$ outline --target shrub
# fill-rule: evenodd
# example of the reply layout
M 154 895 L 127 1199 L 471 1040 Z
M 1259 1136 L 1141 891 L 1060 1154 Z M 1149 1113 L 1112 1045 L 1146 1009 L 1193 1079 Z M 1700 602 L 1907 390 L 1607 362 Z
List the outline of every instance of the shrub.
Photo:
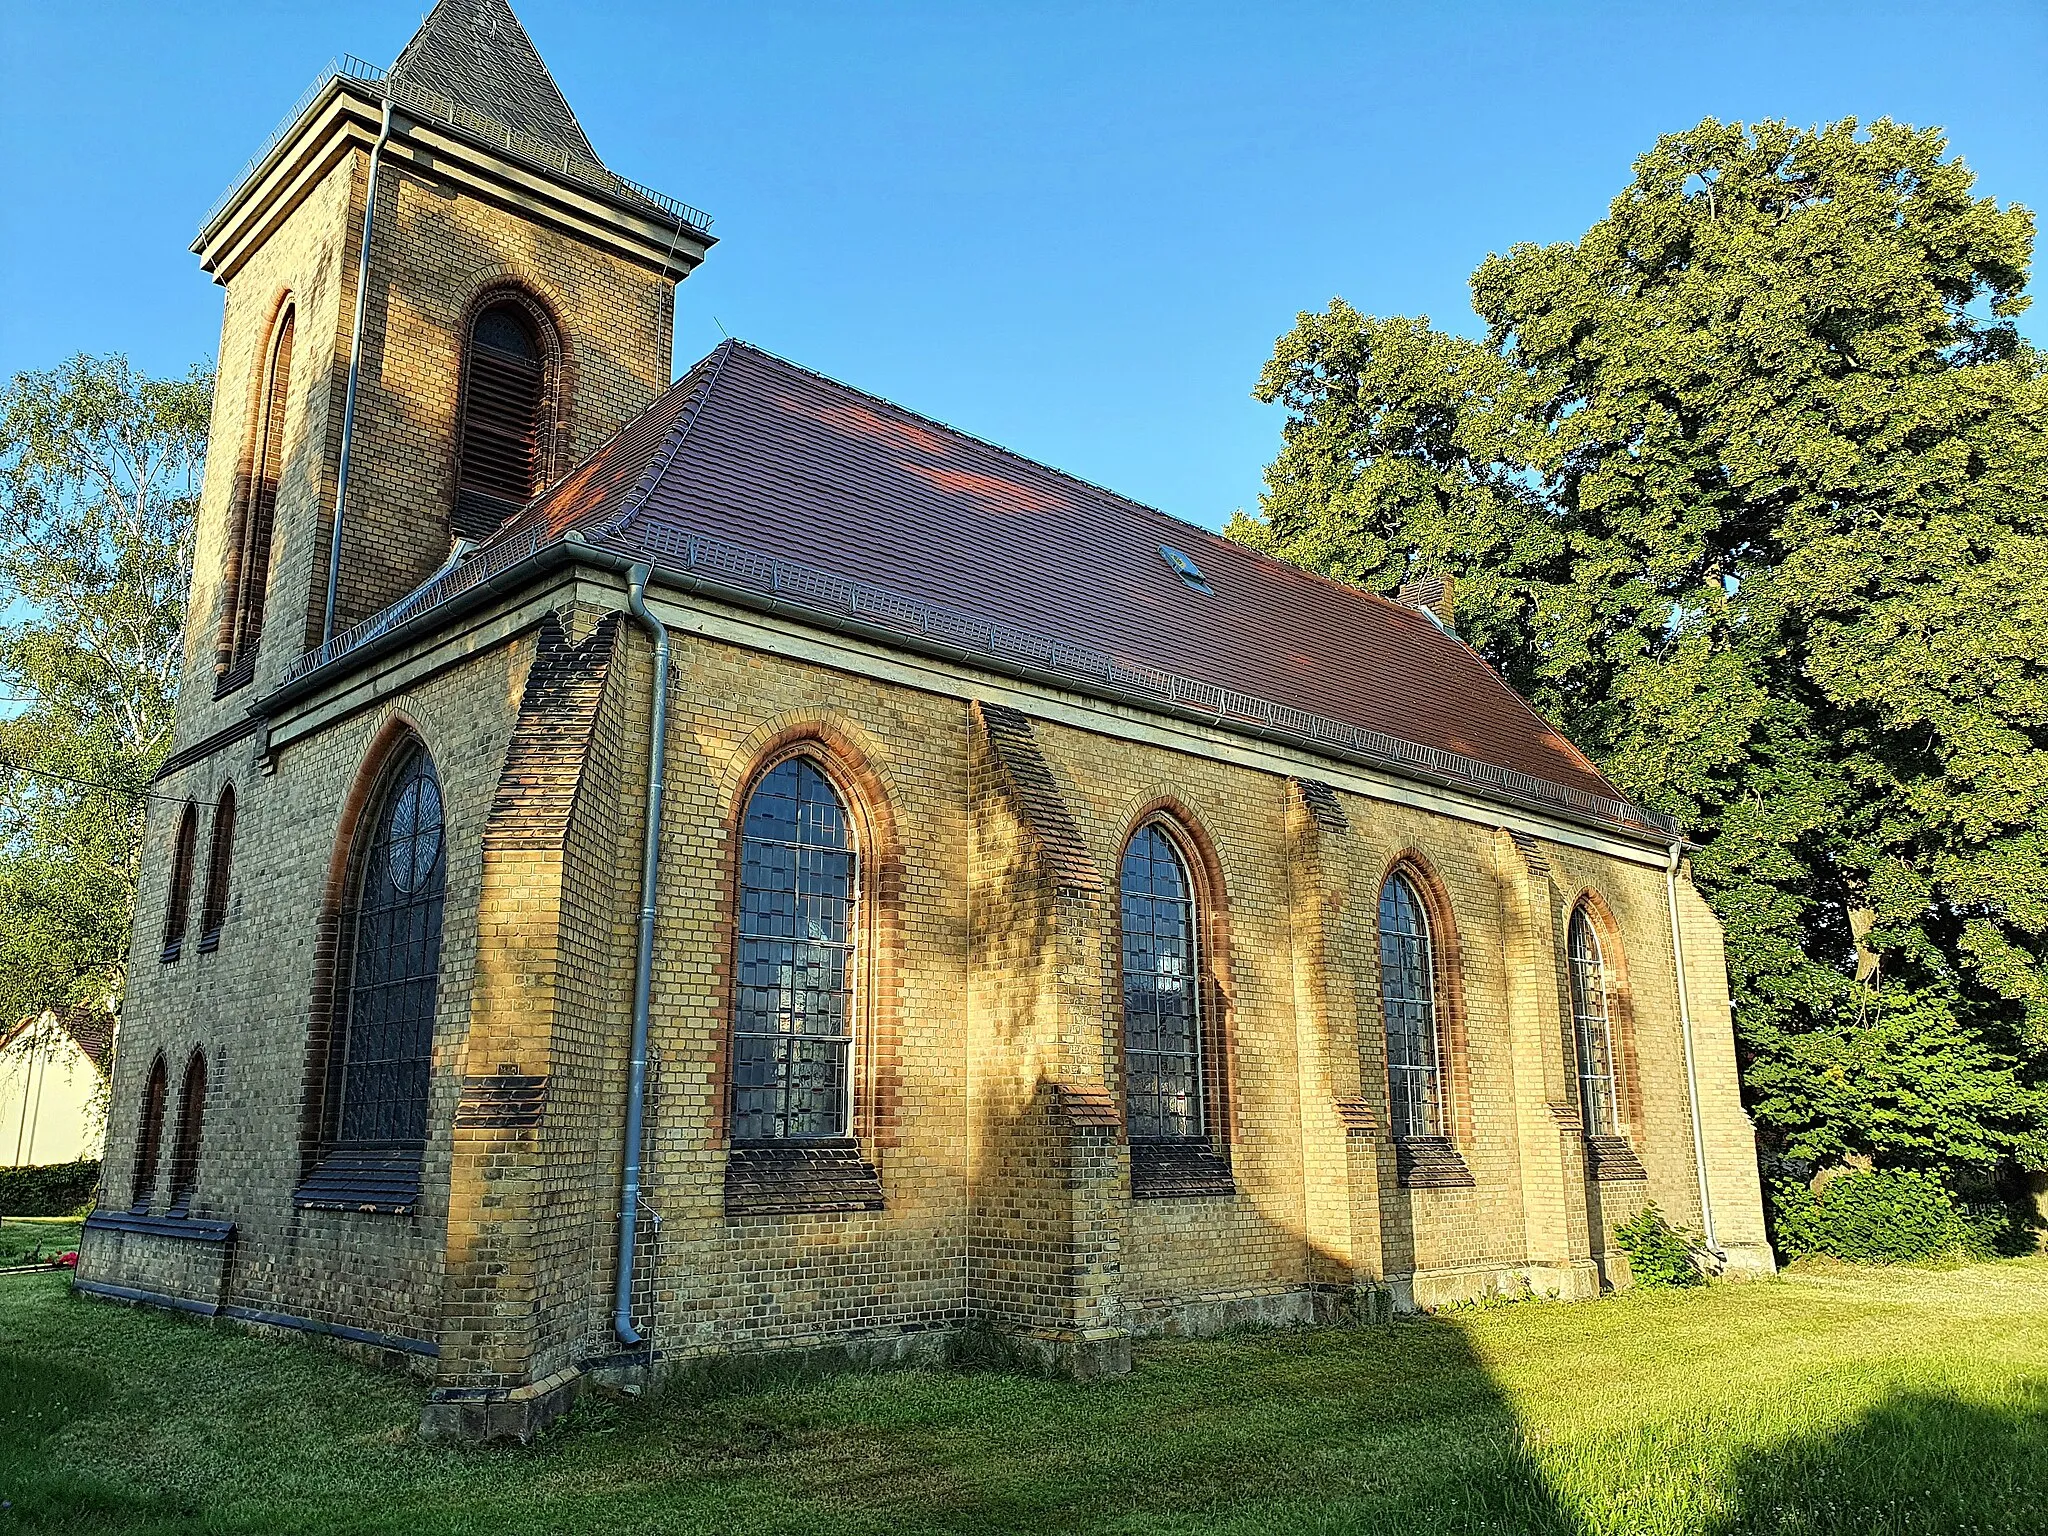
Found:
M 1694 1258 L 1700 1246 L 1691 1235 L 1670 1226 L 1655 1203 L 1650 1202 L 1631 1220 L 1616 1225 L 1613 1232 L 1617 1243 L 1628 1258 L 1631 1277 L 1638 1287 L 1655 1288 L 1704 1284 L 1705 1274 Z
M 96 1159 L 68 1163 L 0 1169 L 0 1216 L 59 1216 L 75 1214 L 93 1199 L 102 1166 Z
M 1876 1265 L 1914 1262 L 1940 1258 L 1989 1257 L 2026 1250 L 2031 1241 L 2031 1226 L 2009 1206 L 1961 1204 L 1935 1173 L 1876 1168 L 1841 1173 L 1816 1193 L 1802 1184 L 1781 1184 L 1772 1191 L 1777 1244 L 1788 1258 L 1824 1254 L 1853 1263 Z

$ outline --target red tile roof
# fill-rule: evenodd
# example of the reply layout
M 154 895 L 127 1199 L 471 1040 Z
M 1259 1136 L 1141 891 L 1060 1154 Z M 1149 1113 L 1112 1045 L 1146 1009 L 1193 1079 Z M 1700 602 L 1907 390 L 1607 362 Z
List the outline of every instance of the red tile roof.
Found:
M 102 1076 L 106 1076 L 110 1066 L 116 1023 L 114 1016 L 105 1010 L 67 1006 L 50 1010 L 44 1014 L 25 1016 L 0 1033 L 0 1049 L 5 1049 L 47 1017 L 53 1017 L 78 1046 Z
M 1291 566 L 738 342 L 724 343 L 606 446 L 499 532 L 493 545 L 535 530 L 544 541 L 579 528 L 597 544 L 660 564 L 693 534 L 1102 652 L 1123 664 L 1158 669 L 1598 796 L 1621 798 L 1584 756 L 1518 697 L 1477 654 L 1415 610 Z M 1193 557 L 1211 592 L 1187 586 L 1161 555 L 1162 544 Z

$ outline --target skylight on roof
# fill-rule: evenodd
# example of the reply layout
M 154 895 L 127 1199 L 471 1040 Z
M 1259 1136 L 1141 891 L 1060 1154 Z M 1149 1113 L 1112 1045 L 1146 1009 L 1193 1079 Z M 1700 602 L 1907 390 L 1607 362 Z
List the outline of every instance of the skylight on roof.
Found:
M 1161 545 L 1159 551 L 1161 556 L 1169 566 L 1189 588 L 1202 593 L 1213 595 L 1213 590 L 1192 558 L 1171 546 Z

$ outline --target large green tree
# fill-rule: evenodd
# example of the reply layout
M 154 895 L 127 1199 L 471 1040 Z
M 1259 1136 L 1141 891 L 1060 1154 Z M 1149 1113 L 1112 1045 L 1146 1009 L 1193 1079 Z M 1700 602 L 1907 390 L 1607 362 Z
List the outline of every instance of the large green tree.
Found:
M 1938 131 L 1849 120 L 1814 129 L 1708 122 L 1658 141 L 1603 218 L 1573 244 L 1523 245 L 1485 261 L 1470 282 L 1483 340 L 1332 304 L 1282 337 L 1255 393 L 1289 412 L 1259 517 L 1234 520 L 1232 535 L 1290 560 L 1385 593 L 1413 572 L 1457 576 L 1457 628 L 1574 737 L 1625 792 L 1679 817 L 1699 844 L 1695 874 L 1726 926 L 1747 1094 L 1772 1154 L 1824 1163 L 1854 1157 L 1961 1172 L 2048 1167 L 2048 982 L 2048 370 L 2018 334 L 2034 234 L 2030 212 L 1980 196 Z
M 179 668 L 192 532 L 212 389 L 210 376 L 197 369 L 183 379 L 146 378 L 120 357 L 80 356 L 52 371 L 18 374 L 0 393 L 0 678 L 7 716 L 0 720 L 0 1023 L 54 1004 L 118 1002 L 132 911 L 144 804 L 152 774 L 167 752 Z

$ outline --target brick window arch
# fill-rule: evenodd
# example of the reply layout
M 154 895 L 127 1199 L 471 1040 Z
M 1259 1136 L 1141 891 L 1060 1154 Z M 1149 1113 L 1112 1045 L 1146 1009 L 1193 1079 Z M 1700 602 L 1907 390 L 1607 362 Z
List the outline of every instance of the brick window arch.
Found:
M 187 801 L 181 812 L 173 849 L 161 958 L 165 962 L 175 961 L 181 956 L 188 925 L 191 893 L 196 855 L 198 813 L 196 805 Z
M 817 760 L 796 752 L 773 763 L 754 783 L 742 816 L 732 1020 L 731 1123 L 735 1144 L 844 1139 L 852 1134 L 856 985 L 859 974 L 860 851 L 848 806 Z
M 213 816 L 201 910 L 199 947 L 201 954 L 210 952 L 218 947 L 229 900 L 237 799 L 231 784 L 222 788 Z
M 275 508 L 283 460 L 295 326 L 295 305 L 287 299 L 274 326 L 258 382 L 256 418 L 245 482 L 237 499 L 237 512 L 223 581 L 224 597 L 217 657 L 216 697 L 250 682 L 262 634 L 275 528 Z
M 168 1095 L 167 1064 L 160 1050 L 153 1059 L 146 1079 L 140 1112 L 131 1184 L 131 1208 L 145 1211 L 153 1201 L 157 1183 Z
M 555 325 L 538 303 L 514 289 L 489 294 L 470 319 L 464 345 L 455 502 L 450 526 L 458 536 L 485 539 L 544 485 L 551 454 L 553 399 L 559 387 L 560 341 Z
M 170 1169 L 169 1208 L 174 1212 L 182 1212 L 188 1207 L 196 1184 L 208 1083 L 208 1068 L 203 1050 L 195 1048 L 188 1061 L 181 1092 L 177 1130 Z

